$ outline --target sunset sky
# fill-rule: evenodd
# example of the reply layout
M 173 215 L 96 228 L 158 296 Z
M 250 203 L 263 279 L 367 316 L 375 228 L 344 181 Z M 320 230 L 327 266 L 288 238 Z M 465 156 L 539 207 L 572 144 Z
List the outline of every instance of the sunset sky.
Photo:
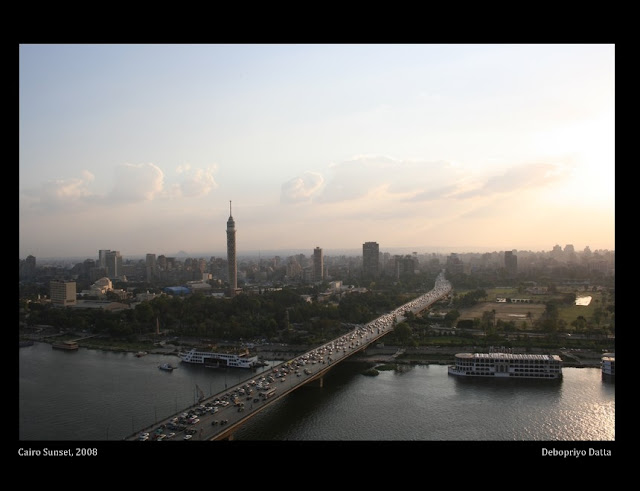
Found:
M 550 250 L 556 245 L 574 244 L 576 250 L 615 249 L 615 44 L 467 45 L 395 44 L 87 45 L 26 45 L 19 46 L 19 254 L 40 257 L 96 257 L 99 249 L 119 250 L 124 257 L 149 253 L 173 255 L 182 250 L 193 256 L 226 252 L 226 224 L 232 199 L 239 255 L 246 251 L 300 250 L 310 255 L 317 245 L 325 250 L 360 249 L 365 241 L 379 242 L 381 252 L 407 247 L 420 252 L 457 251 Z

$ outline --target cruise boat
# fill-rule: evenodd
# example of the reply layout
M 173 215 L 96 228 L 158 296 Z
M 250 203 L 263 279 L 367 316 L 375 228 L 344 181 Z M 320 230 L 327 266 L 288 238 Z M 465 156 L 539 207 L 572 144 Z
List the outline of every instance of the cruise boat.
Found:
M 53 349 L 58 349 L 71 351 L 78 350 L 79 346 L 77 342 L 73 341 L 62 341 L 64 342 L 53 343 L 52 346 Z
M 615 353 L 604 353 L 601 359 L 601 369 L 603 377 L 615 378 Z
M 258 356 L 250 356 L 248 350 L 241 353 L 231 353 L 217 352 L 194 348 L 188 351 L 179 353 L 179 357 L 183 362 L 193 364 L 202 364 L 206 366 L 224 368 L 228 367 L 239 368 L 253 368 L 259 365 Z
M 562 360 L 558 355 L 538 354 L 518 354 L 507 352 L 490 352 L 488 353 L 460 353 L 455 355 L 455 365 L 449 366 L 447 371 L 451 375 L 470 377 L 483 377 L 525 379 L 562 379 Z

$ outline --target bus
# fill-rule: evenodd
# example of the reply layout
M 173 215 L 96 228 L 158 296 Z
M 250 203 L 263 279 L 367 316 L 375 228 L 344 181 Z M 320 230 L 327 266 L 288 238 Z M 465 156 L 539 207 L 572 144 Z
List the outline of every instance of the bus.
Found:
M 274 395 L 276 391 L 276 388 L 272 388 L 265 391 L 260 394 L 263 399 L 267 399 Z

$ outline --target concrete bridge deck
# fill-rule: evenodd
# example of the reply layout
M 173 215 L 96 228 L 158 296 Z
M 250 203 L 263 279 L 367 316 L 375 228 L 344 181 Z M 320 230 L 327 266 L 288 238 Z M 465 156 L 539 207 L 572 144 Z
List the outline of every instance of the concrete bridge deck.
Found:
M 261 373 L 259 377 L 268 381 L 268 386 L 262 385 L 262 390 L 257 389 L 260 382 L 250 378 L 220 393 L 201 400 L 193 406 L 150 427 L 140 430 L 129 436 L 125 440 L 138 440 L 141 433 L 148 433 L 151 440 L 154 434 L 173 432 L 166 427 L 175 419 L 180 419 L 181 414 L 198 409 L 197 422 L 190 423 L 183 432 L 176 432 L 175 438 L 185 438 L 184 433 L 192 433 L 186 439 L 201 440 L 228 440 L 233 438 L 233 433 L 266 407 L 304 385 L 314 383 L 322 386 L 324 375 L 338 363 L 365 349 L 393 330 L 396 324 L 404 319 L 404 315 L 408 310 L 415 314 L 428 308 L 435 302 L 449 294 L 451 290 L 450 284 L 441 276 L 434 289 L 412 301 L 394 310 L 331 341 L 273 367 L 267 372 Z M 252 391 L 247 395 L 247 389 Z M 206 409 L 212 407 L 216 410 Z

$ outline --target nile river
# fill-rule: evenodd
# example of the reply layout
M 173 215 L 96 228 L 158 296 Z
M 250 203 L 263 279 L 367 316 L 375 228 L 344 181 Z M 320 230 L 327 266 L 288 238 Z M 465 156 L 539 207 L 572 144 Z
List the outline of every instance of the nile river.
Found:
M 448 375 L 445 365 L 413 365 L 402 371 L 381 371 L 378 376 L 363 376 L 364 364 L 346 361 L 334 368 L 325 379 L 323 388 L 305 386 L 259 414 L 233 436 L 235 440 L 368 441 L 615 441 L 615 384 L 602 379 L 599 368 L 564 368 L 562 381 L 508 380 L 467 380 Z M 76 353 L 53 350 L 49 344 L 38 343 L 19 350 L 19 441 L 87 441 L 120 440 L 138 430 L 194 404 L 199 389 L 208 397 L 260 373 L 236 369 L 222 370 L 181 364 L 176 356 L 152 354 L 139 358 L 130 353 L 120 353 L 80 348 Z M 180 367 L 172 372 L 159 371 L 158 365 L 166 361 Z

